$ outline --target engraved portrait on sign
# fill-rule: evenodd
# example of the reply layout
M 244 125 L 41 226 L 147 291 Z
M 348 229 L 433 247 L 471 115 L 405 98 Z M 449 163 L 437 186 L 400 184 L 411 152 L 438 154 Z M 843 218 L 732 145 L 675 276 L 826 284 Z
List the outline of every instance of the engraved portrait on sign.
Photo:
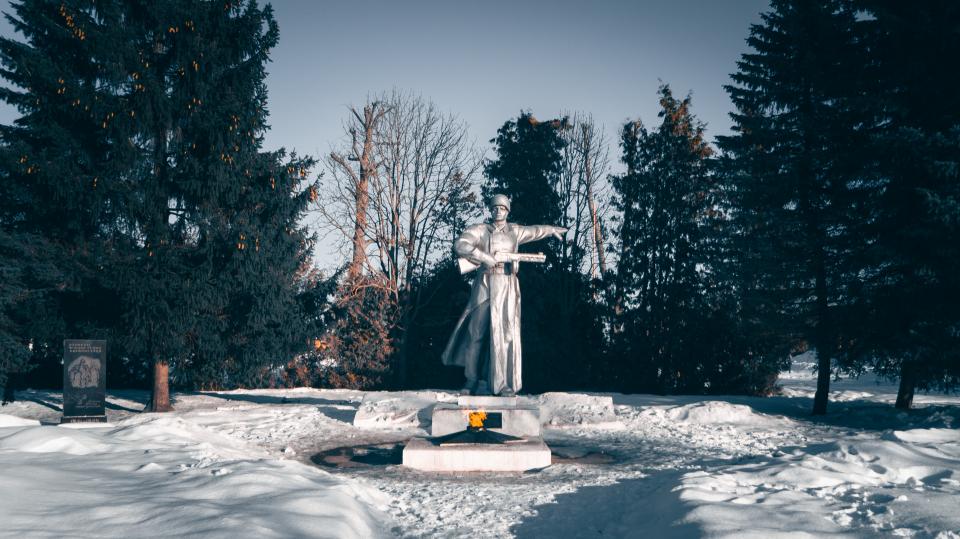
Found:
M 100 360 L 84 355 L 82 355 L 73 361 L 67 368 L 72 388 L 89 388 L 98 386 L 101 364 Z

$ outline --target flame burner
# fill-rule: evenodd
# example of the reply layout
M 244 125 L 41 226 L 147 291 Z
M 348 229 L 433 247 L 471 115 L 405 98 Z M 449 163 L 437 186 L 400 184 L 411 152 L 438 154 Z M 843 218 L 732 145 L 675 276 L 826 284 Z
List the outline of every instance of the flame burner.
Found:
M 435 438 L 434 443 L 444 446 L 475 444 L 501 444 L 524 441 L 522 438 L 488 430 L 488 428 L 502 428 L 502 414 L 498 413 L 487 414 L 483 410 L 469 413 L 468 424 L 464 430 Z

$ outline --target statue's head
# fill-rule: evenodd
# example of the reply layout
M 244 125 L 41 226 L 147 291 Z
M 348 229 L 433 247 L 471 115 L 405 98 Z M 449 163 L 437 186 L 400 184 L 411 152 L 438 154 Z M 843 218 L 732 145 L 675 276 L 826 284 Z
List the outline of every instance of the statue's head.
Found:
M 505 194 L 496 194 L 491 197 L 489 204 L 490 210 L 494 221 L 505 221 L 510 211 L 510 200 Z

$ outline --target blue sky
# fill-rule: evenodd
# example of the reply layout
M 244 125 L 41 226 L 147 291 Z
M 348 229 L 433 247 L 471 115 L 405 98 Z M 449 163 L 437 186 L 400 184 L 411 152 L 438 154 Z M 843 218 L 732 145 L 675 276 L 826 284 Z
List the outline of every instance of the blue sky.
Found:
M 273 50 L 268 80 L 271 129 L 265 140 L 268 150 L 282 146 L 305 154 L 324 155 L 342 135 L 341 123 L 350 104 L 361 104 L 368 94 L 395 88 L 420 94 L 466 121 L 474 138 L 486 149 L 498 126 L 524 109 L 543 119 L 575 111 L 591 113 L 597 122 L 604 125 L 614 147 L 620 124 L 637 116 L 649 125 L 656 123 L 657 106 L 656 90 L 660 80 L 670 84 L 678 96 L 693 91 L 693 112 L 708 124 L 708 137 L 729 132 L 731 103 L 722 88 L 743 51 L 749 27 L 767 7 L 766 0 L 708 1 L 683 0 L 663 1 L 452 1 L 327 1 L 281 0 L 273 2 L 281 32 L 280 44 Z M 0 123 L 11 123 L 17 112 L 0 104 Z M 13 32 L 4 20 L 0 30 L 7 37 Z M 2 1 L 3 11 L 10 11 L 8 2 Z
M 361 103 L 368 93 L 395 88 L 417 92 L 435 101 L 441 109 L 457 114 L 470 125 L 471 133 L 485 147 L 502 123 L 527 108 L 541 119 L 576 110 L 591 113 L 614 140 L 620 125 L 629 118 L 641 117 L 648 125 L 655 122 L 658 109 L 656 91 L 660 80 L 670 84 L 678 95 L 694 93 L 694 110 L 708 125 L 708 136 L 728 132 L 731 105 L 723 87 L 745 47 L 749 27 L 767 7 L 767 1 L 526 1 L 397 1 L 317 2 L 288 0 L 274 3 L 282 37 L 273 57 L 269 80 L 272 131 L 267 139 L 268 146 L 284 146 L 308 153 L 325 153 L 338 136 L 347 105 Z

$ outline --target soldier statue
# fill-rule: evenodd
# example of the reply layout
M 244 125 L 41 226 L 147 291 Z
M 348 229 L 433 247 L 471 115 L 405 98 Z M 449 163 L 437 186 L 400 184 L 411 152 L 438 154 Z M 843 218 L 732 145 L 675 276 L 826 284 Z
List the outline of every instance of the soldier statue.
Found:
M 504 194 L 497 194 L 490 199 L 491 222 L 468 226 L 454 244 L 462 273 L 474 272 L 470 299 L 442 355 L 444 365 L 464 366 L 466 383 L 460 394 L 515 396 L 521 389 L 521 374 L 520 291 L 517 275 L 520 262 L 544 262 L 544 254 L 523 254 L 516 252 L 519 245 L 553 236 L 562 240 L 567 228 L 546 225 L 524 226 L 506 222 L 510 209 L 510 201 Z

